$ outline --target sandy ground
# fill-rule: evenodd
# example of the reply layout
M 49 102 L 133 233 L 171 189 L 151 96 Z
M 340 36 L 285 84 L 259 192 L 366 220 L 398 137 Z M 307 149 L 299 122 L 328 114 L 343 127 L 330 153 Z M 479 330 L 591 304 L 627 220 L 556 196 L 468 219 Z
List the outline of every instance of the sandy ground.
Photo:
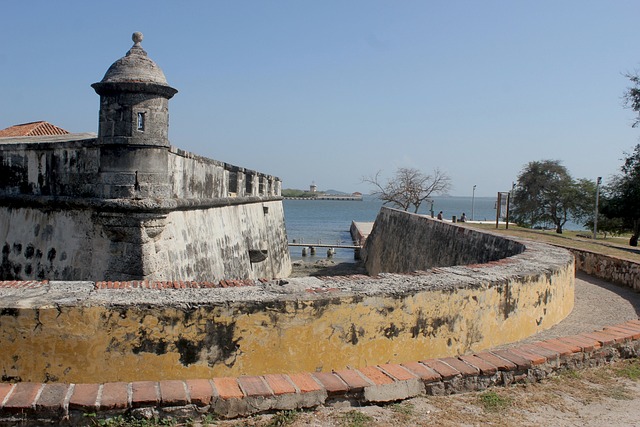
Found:
M 241 420 L 215 421 L 210 425 L 231 426 L 395 426 L 477 426 L 484 425 L 507 426 L 640 426 L 640 360 L 632 360 L 600 368 L 571 371 L 541 383 L 494 388 L 488 391 L 468 393 L 443 397 L 423 396 L 383 406 L 374 405 L 361 407 L 321 407 L 311 411 L 263 415 Z M 533 341 L 591 331 L 640 317 L 640 294 L 619 286 L 613 285 L 580 273 L 576 280 L 576 300 L 573 312 L 561 323 L 525 341 Z M 348 274 L 357 272 L 358 265 L 338 265 L 328 260 L 318 265 L 305 264 L 295 267 L 298 275 Z

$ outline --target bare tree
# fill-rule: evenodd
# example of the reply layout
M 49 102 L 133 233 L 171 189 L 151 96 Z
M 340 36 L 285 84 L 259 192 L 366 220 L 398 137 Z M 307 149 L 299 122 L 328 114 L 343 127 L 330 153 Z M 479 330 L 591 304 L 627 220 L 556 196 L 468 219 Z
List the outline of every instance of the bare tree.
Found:
M 412 206 L 414 207 L 414 212 L 417 213 L 422 203 L 428 200 L 433 195 L 441 194 L 447 192 L 451 187 L 451 180 L 449 176 L 438 168 L 434 169 L 433 174 L 426 174 L 414 168 L 398 168 L 392 178 L 385 182 L 381 182 L 381 170 L 371 177 L 364 177 L 362 181 L 374 185 L 376 190 L 372 193 L 383 201 L 385 205 L 389 203 L 406 211 Z

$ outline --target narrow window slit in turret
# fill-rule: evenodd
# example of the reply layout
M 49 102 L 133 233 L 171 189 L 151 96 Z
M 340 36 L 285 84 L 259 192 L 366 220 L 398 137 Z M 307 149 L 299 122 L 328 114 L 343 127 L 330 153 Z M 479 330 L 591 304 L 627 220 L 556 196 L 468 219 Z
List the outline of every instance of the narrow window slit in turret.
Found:
M 143 132 L 144 132 L 145 128 L 145 113 L 141 112 L 138 112 L 137 115 L 137 130 Z

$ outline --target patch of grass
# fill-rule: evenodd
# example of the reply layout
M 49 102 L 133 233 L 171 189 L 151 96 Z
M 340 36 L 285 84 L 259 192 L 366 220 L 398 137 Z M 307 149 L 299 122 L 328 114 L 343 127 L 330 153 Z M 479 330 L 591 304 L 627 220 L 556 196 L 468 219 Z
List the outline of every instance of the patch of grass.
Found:
M 578 371 L 574 369 L 565 369 L 567 370 L 563 370 L 557 375 L 562 379 L 567 379 L 576 380 L 581 379 L 581 373 Z
M 633 400 L 634 396 L 630 390 L 624 386 L 618 385 L 604 391 L 606 396 L 616 400 Z
M 89 426 L 108 427 L 149 427 L 172 426 L 177 426 L 177 422 L 172 419 L 139 419 L 129 416 L 120 415 L 107 418 L 98 418 L 95 413 L 84 414 L 89 421 Z
M 409 416 L 413 415 L 414 409 L 414 405 L 413 405 L 409 403 L 396 403 L 391 405 L 391 410 L 397 414 L 403 415 L 405 416 Z
M 217 420 L 217 416 L 213 414 L 206 414 L 206 415 L 202 417 L 200 421 L 203 427 L 206 427 L 211 425 L 215 425 Z
M 347 427 L 364 427 L 369 426 L 373 422 L 373 418 L 361 412 L 355 410 L 351 410 L 343 414 L 342 419 Z
M 636 359 L 631 361 L 625 361 L 620 368 L 618 368 L 614 371 L 617 376 L 627 378 L 631 380 L 636 381 L 640 378 L 640 359 Z
M 275 413 L 269 422 L 265 427 L 280 427 L 287 426 L 294 423 L 296 419 L 297 419 L 299 415 L 299 411 L 295 410 L 286 410 Z
M 405 402 L 396 403 L 392 404 L 389 408 L 394 414 L 394 416 L 398 418 L 403 424 L 408 425 L 414 414 L 415 408 L 413 404 Z
M 509 229 L 505 229 L 503 224 L 499 229 L 495 229 L 495 224 L 474 224 L 466 223 L 467 227 L 483 229 L 507 235 L 535 240 L 566 247 L 593 251 L 599 253 L 633 261 L 640 262 L 640 250 L 628 246 L 628 237 L 617 237 L 599 238 L 595 241 L 589 238 L 581 237 L 586 231 L 575 231 L 565 230 L 562 234 L 558 234 L 553 231 L 537 230 L 524 228 L 513 225 L 509 225 Z
M 494 391 L 488 391 L 479 395 L 478 398 L 481 404 L 485 411 L 496 412 L 508 408 L 512 403 L 512 399 L 507 397 L 503 397 Z

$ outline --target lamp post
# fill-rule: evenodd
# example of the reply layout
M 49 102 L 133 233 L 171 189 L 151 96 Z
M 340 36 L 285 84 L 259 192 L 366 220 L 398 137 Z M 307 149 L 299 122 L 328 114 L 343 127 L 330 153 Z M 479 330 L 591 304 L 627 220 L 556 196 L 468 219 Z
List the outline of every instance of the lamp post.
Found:
M 594 221 L 593 240 L 597 239 L 597 230 L 598 210 L 599 196 L 600 186 L 602 179 L 602 177 L 598 177 L 596 183 L 596 193 L 595 206 Z
M 474 205 L 475 195 L 476 185 L 473 185 L 472 198 L 471 216 L 471 219 L 473 222 L 474 218 Z

